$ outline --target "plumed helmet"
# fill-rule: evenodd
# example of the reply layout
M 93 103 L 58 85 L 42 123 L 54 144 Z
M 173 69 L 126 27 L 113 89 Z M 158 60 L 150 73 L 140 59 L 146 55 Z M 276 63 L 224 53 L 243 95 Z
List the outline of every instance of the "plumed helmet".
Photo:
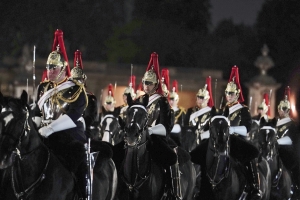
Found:
M 148 64 L 148 66 L 142 80 L 144 82 L 148 81 L 153 83 L 156 84 L 157 84 L 155 89 L 157 93 L 163 95 L 162 86 L 161 88 L 160 79 L 159 69 L 158 54 L 155 52 L 154 51 L 151 55 L 150 60 Z
M 76 50 L 74 54 L 74 66 L 72 70 L 71 71 L 71 76 L 73 79 L 77 79 L 84 80 L 86 79 L 86 75 L 83 72 L 82 54 L 81 52 L 82 51 Z
M 225 91 L 228 92 L 233 92 L 237 94 L 239 94 L 238 102 L 242 102 L 244 101 L 244 97 L 243 96 L 241 87 L 239 77 L 239 71 L 237 66 L 236 65 L 232 67 L 231 74 Z
M 177 80 L 174 80 L 172 84 L 172 91 L 170 93 L 170 97 L 169 95 L 170 99 L 174 99 L 174 101 L 175 101 L 179 100 L 178 89 L 178 84 Z
M 163 70 L 162 68 L 161 75 L 161 83 L 163 94 L 166 97 L 168 97 L 169 93 L 169 70 L 165 68 Z
M 106 97 L 105 98 L 105 104 L 115 104 L 116 102 L 114 98 L 113 90 L 113 86 L 114 85 L 110 84 L 108 86 L 108 92 Z
M 128 84 L 129 86 L 125 88 L 124 93 L 125 94 L 130 94 L 133 100 L 136 96 L 135 90 L 135 86 L 136 78 L 133 74 L 132 76 L 130 76 L 129 80 L 129 84 Z
M 196 96 L 204 97 L 205 100 L 208 100 L 208 106 L 212 107 L 214 104 L 214 103 L 212 95 L 211 81 L 211 77 L 210 76 L 206 78 L 206 83 L 202 89 L 199 89 L 198 94 L 197 92 Z
M 263 97 L 263 101 L 262 102 L 258 107 L 258 109 L 262 109 L 263 111 L 267 113 L 268 116 L 270 116 L 269 101 L 269 96 L 266 92 Z
M 68 59 L 64 43 L 63 36 L 63 32 L 60 30 L 56 30 L 55 34 L 54 35 L 54 40 L 52 48 L 52 52 L 49 54 L 46 65 L 55 65 L 66 69 L 66 76 L 70 77 L 70 68 L 68 63 Z
M 289 99 L 290 101 L 290 88 L 288 85 L 285 89 L 284 99 L 281 101 L 280 102 L 278 106 L 278 109 L 283 110 L 289 110 L 291 109 L 291 105 Z

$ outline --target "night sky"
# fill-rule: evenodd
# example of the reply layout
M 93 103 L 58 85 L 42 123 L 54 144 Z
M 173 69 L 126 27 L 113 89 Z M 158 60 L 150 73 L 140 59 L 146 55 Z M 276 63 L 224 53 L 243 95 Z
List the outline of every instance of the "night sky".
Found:
M 256 19 L 257 13 L 261 8 L 264 1 L 262 0 L 211 0 L 211 4 L 212 6 L 211 11 L 212 21 L 213 25 L 216 25 L 220 20 L 225 19 L 232 19 L 234 23 L 238 24 L 243 23 L 247 25 L 252 25 L 254 24 Z

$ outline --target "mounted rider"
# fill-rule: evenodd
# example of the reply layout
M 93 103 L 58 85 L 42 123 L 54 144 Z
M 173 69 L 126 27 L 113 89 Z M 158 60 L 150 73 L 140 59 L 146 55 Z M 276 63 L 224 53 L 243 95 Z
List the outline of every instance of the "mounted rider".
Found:
M 128 87 L 126 87 L 123 94 L 123 98 L 124 104 L 120 106 L 120 115 L 121 119 L 125 122 L 126 118 L 126 112 L 128 108 L 127 100 L 127 96 L 130 95 L 133 100 L 136 98 L 135 87 L 136 78 L 133 74 L 131 77 L 130 75 Z
M 60 30 L 56 30 L 52 51 L 49 56 L 46 65 L 48 80 L 41 83 L 38 87 L 37 97 L 38 105 L 35 109 L 35 121 L 41 135 L 46 138 L 45 143 L 63 163 L 77 178 L 77 187 L 79 187 L 79 198 L 86 198 L 86 181 L 85 177 L 87 172 L 87 167 L 84 143 L 86 143 L 86 137 L 84 133 L 85 123 L 82 115 L 87 105 L 87 97 L 83 83 L 79 80 L 69 78 L 71 75 L 63 39 L 63 32 Z
M 250 189 L 250 199 L 261 199 L 261 195 L 259 177 L 257 166 L 257 162 L 258 150 L 255 146 L 246 140 L 246 138 L 251 128 L 252 119 L 249 110 L 247 106 L 241 104 L 244 100 L 240 83 L 239 76 L 238 67 L 233 65 L 230 77 L 225 92 L 227 102 L 224 110 L 224 112 L 227 106 L 229 109 L 229 115 L 230 127 L 229 131 L 231 135 L 231 150 L 230 155 L 238 159 L 242 163 L 246 165 L 247 172 Z
M 279 118 L 276 125 L 277 137 L 277 141 L 279 145 L 279 154 L 284 164 L 287 168 L 292 173 L 293 191 L 292 199 L 300 199 L 300 145 L 299 130 L 296 124 L 290 116 L 291 104 L 289 100 L 290 96 L 290 88 L 288 85 L 285 89 L 285 93 L 284 98 L 279 104 L 278 109 Z
M 268 93 L 265 93 L 263 97 L 263 101 L 262 102 L 257 108 L 258 115 L 253 117 L 252 119 L 255 120 L 260 121 L 263 117 L 266 122 L 270 121 L 270 110 L 269 97 Z
M 177 80 L 174 80 L 172 84 L 172 90 L 169 94 L 169 103 L 174 113 L 174 126 L 171 132 L 171 136 L 174 141 L 177 142 L 178 145 L 181 145 L 180 139 L 181 137 L 181 130 L 183 126 L 183 123 L 186 112 L 184 108 L 180 106 L 178 106 L 179 101 L 178 88 L 178 84 Z M 177 129 L 176 127 L 177 125 Z
M 172 118 L 173 120 L 172 112 L 170 106 L 166 97 L 168 92 L 162 88 L 161 79 L 159 72 L 158 54 L 154 52 L 151 56 L 147 69 L 142 80 L 144 92 L 149 96 L 149 102 L 147 107 L 148 115 L 148 126 L 153 127 L 159 124 L 161 124 L 165 127 L 167 134 L 166 138 L 165 136 L 151 135 L 152 146 L 151 151 L 153 156 L 156 161 L 162 164 L 166 171 L 166 175 L 168 179 L 167 188 L 169 194 L 171 193 L 172 196 L 177 199 L 182 199 L 181 189 L 180 182 L 180 176 L 178 160 L 177 153 L 177 144 L 169 139 L 172 128 L 173 123 Z M 145 95 L 141 95 L 137 100 L 142 102 Z M 171 192 L 170 190 L 170 183 L 173 187 Z
M 188 126 L 196 128 L 197 134 L 200 134 L 201 141 L 208 138 L 209 136 L 208 126 L 210 118 L 210 113 L 211 109 L 214 104 L 212 93 L 211 82 L 211 78 L 210 76 L 206 78 L 206 83 L 202 89 L 199 89 L 198 93 L 196 95 L 196 103 L 197 105 L 188 109 L 185 118 L 185 126 Z M 200 141 L 197 141 L 197 144 L 200 144 Z

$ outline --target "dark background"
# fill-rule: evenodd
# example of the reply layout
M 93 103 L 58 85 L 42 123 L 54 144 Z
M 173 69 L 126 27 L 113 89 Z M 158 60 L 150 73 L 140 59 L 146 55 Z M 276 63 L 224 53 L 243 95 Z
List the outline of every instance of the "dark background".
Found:
M 145 1 L 131 0 L 108 0 L 104 1 L 94 0 L 53 0 L 49 1 L 33 0 L 28 1 L 6 0 L 0 2 L 0 61 L 5 56 L 13 56 L 17 57 L 21 55 L 23 47 L 26 43 L 30 46 L 37 45 L 36 57 L 47 57 L 51 49 L 54 31 L 58 28 L 63 30 L 66 48 L 68 52 L 69 60 L 73 59 L 72 52 L 79 48 L 83 53 L 83 60 L 89 60 L 118 63 L 131 63 L 147 65 L 151 53 L 155 51 L 159 54 L 160 65 L 167 66 L 205 68 L 222 69 L 225 79 L 229 78 L 231 67 L 236 64 L 240 70 L 240 78 L 244 84 L 260 72 L 253 63 L 261 53 L 262 45 L 267 44 L 270 50 L 270 54 L 276 66 L 269 70 L 268 74 L 274 77 L 282 86 L 278 91 L 278 98 L 283 97 L 284 89 L 293 79 L 299 86 L 300 26 L 300 1 L 294 0 L 268 0 L 262 1 L 259 12 L 253 11 L 256 19 L 253 24 L 243 21 L 239 22 L 234 14 L 232 19 L 226 19 L 212 22 L 212 10 L 215 12 L 214 16 L 221 16 L 220 8 L 212 9 L 212 1 L 216 7 L 216 0 L 165 0 L 149 0 Z

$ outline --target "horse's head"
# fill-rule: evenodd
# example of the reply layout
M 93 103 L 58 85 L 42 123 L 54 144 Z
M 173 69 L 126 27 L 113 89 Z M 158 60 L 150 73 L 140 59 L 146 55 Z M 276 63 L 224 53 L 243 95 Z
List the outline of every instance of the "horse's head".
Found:
M 268 160 L 272 160 L 275 155 L 277 155 L 277 140 L 276 136 L 277 136 L 276 130 L 274 127 L 276 126 L 276 122 L 272 121 L 268 122 L 267 123 L 263 117 L 260 121 L 260 127 L 258 135 L 258 146 L 261 156 L 267 159 Z
M 222 155 L 226 155 L 226 157 L 229 153 L 229 137 L 230 139 L 229 131 L 230 123 L 228 119 L 229 111 L 230 110 L 226 109 L 224 115 L 218 115 L 214 106 L 211 111 L 210 127 L 209 132 L 210 130 L 210 148 L 213 148 L 215 155 L 215 156 Z
M 133 102 L 130 95 L 128 95 L 127 100 L 129 107 L 127 111 L 127 116 L 125 124 L 125 143 L 126 141 L 128 146 L 133 146 L 138 145 L 141 141 L 143 134 L 144 130 L 147 128 L 148 114 L 146 107 L 148 105 L 149 97 L 150 96 L 146 95 L 142 98 L 142 102 Z
M 115 135 L 119 133 L 120 129 L 120 126 L 117 118 L 111 114 L 107 115 L 105 115 L 101 121 L 100 126 L 100 132 L 102 135 L 102 140 L 113 144 L 113 139 Z
M 0 103 L 1 107 L 0 122 L 0 169 L 8 167 L 12 165 L 13 159 L 13 154 L 15 150 L 19 148 L 22 138 L 27 132 L 30 129 L 28 124 L 29 114 L 29 108 L 27 104 L 27 98 L 28 98 L 27 94 L 24 90 L 20 99 L 9 97 L 4 97 L 0 91 Z

